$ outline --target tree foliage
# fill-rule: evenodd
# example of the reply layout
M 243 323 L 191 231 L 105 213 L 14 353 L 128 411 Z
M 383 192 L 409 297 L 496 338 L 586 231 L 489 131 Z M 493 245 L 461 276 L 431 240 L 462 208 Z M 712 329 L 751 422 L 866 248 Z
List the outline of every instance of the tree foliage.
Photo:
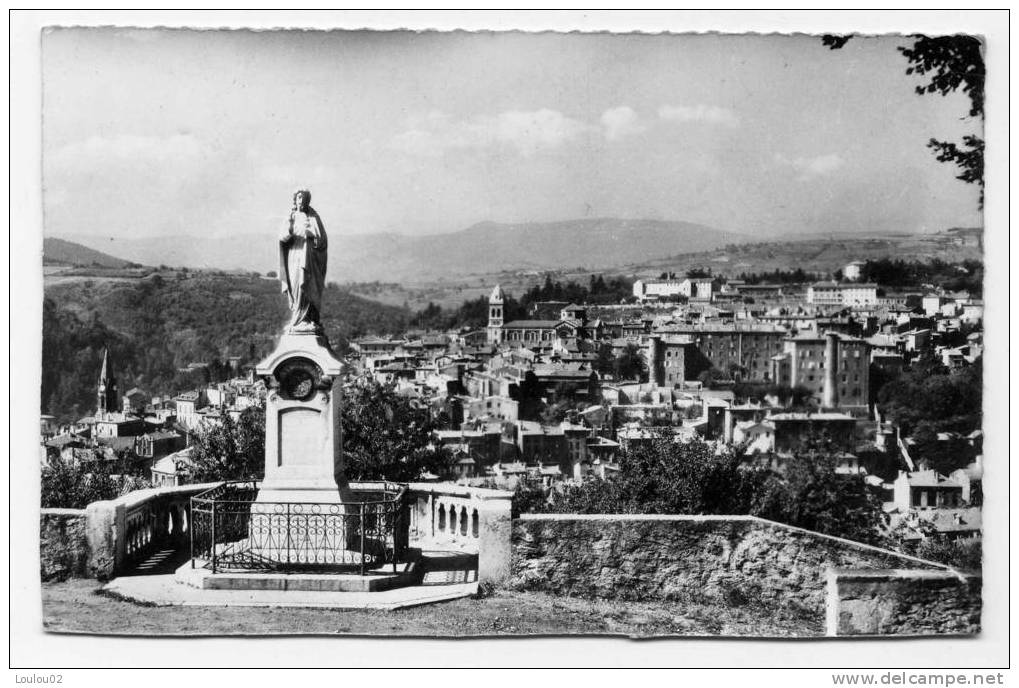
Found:
M 980 539 L 960 540 L 951 540 L 942 535 L 930 533 L 915 546 L 914 554 L 920 558 L 949 565 L 961 570 L 978 571 L 982 568 L 982 548 Z
M 643 349 L 637 344 L 630 342 L 612 359 L 612 371 L 616 380 L 647 380 L 648 368 Z
M 982 359 L 978 358 L 974 364 L 957 371 L 949 371 L 933 356 L 925 356 L 914 361 L 908 370 L 902 371 L 878 390 L 877 399 L 883 412 L 907 435 L 922 430 L 928 433 L 955 432 L 966 434 L 982 427 Z
M 135 476 L 111 474 L 111 467 L 105 462 L 99 461 L 78 463 L 56 459 L 43 468 L 41 474 L 41 508 L 59 508 L 82 509 L 92 502 L 113 499 L 134 490 L 150 487 L 148 482 Z
M 427 408 L 419 407 L 409 399 L 396 393 L 394 387 L 373 383 L 369 383 L 352 388 L 345 398 L 342 413 L 343 439 L 347 478 L 351 480 L 375 480 L 410 481 L 419 479 L 425 471 L 444 477 L 449 476 L 452 466 L 452 458 L 445 449 L 434 446 L 433 433 L 437 428 Z
M 185 470 L 187 482 L 208 482 L 232 480 L 261 480 L 264 474 L 265 450 L 265 409 L 259 406 L 252 406 L 241 412 L 239 419 L 235 421 L 228 415 L 224 415 L 220 424 L 212 425 L 198 432 L 191 449 L 191 467 Z
M 609 480 L 591 479 L 552 490 L 545 501 L 528 492 L 518 499 L 518 508 L 559 513 L 750 514 L 823 533 L 869 543 L 883 543 L 885 536 L 885 519 L 879 498 L 858 476 L 836 473 L 837 456 L 829 445 L 819 442 L 807 444 L 786 461 L 785 468 L 779 472 L 756 465 L 738 451 L 731 448 L 720 449 L 710 443 L 698 439 L 684 444 L 661 440 L 649 446 L 642 446 L 621 456 L 619 475 Z
M 799 267 L 791 270 L 776 269 L 771 271 L 767 271 L 747 273 L 741 273 L 738 278 L 749 285 L 766 284 L 798 284 L 817 281 L 821 279 L 821 275 L 804 271 L 803 269 Z
M 907 46 L 897 48 L 907 61 L 906 74 L 926 77 L 930 80 L 914 87 L 917 95 L 938 94 L 944 96 L 959 91 L 970 99 L 969 117 L 983 119 L 984 111 L 986 69 L 983 57 L 983 43 L 978 37 L 966 35 L 932 36 L 918 34 L 911 37 L 914 43 Z M 963 136 L 962 145 L 931 138 L 928 143 L 940 162 L 953 162 L 961 171 L 957 178 L 965 182 L 978 184 L 980 189 L 979 206 L 983 205 L 984 140 L 978 135 Z M 852 36 L 824 35 L 821 42 L 831 49 L 841 49 Z
M 967 260 L 954 262 L 932 259 L 925 262 L 886 258 L 868 259 L 860 268 L 860 277 L 862 281 L 876 283 L 880 285 L 895 288 L 917 288 L 924 284 L 935 284 L 952 291 L 968 291 L 974 296 L 979 296 L 982 292 L 984 269 L 982 261 L 976 260 Z

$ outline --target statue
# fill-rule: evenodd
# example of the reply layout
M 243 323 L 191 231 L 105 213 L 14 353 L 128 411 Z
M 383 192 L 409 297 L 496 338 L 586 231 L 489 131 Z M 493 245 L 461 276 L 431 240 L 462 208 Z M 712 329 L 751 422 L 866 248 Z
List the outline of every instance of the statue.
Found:
M 327 259 L 327 238 L 319 215 L 310 205 L 311 193 L 307 190 L 297 190 L 293 196 L 293 207 L 279 241 L 280 263 L 279 276 L 283 292 L 287 294 L 291 311 L 291 317 L 286 332 L 321 332 L 321 305 L 325 282 Z

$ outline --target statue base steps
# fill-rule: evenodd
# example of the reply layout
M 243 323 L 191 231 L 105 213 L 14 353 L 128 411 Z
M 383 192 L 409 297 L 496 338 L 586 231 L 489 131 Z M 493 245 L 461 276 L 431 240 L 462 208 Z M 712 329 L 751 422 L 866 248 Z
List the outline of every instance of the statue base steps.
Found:
M 417 585 L 421 582 L 422 574 L 418 558 L 414 557 L 407 562 L 397 563 L 395 573 L 391 564 L 368 571 L 363 575 L 342 571 L 311 570 L 305 573 L 278 573 L 270 571 L 218 571 L 214 574 L 198 562 L 193 569 L 189 560 L 174 573 L 175 582 L 195 588 L 207 590 L 260 590 L 316 592 L 375 592 Z

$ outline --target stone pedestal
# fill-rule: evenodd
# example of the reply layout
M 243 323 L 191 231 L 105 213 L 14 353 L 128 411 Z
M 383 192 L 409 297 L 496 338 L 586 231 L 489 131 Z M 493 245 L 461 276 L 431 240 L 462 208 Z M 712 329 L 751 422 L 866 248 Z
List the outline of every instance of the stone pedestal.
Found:
M 303 502 L 336 503 L 350 500 L 349 489 L 344 473 L 340 420 L 342 363 L 332 351 L 324 334 L 308 333 L 285 333 L 274 351 L 256 366 L 256 373 L 267 381 L 265 472 L 256 502 Z

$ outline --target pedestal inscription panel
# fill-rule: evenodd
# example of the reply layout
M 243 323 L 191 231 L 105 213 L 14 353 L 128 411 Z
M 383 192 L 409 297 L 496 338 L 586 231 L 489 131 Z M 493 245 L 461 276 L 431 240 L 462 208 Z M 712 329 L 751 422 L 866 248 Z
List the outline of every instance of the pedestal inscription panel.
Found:
M 323 441 L 321 429 L 321 415 L 319 411 L 311 408 L 291 408 L 280 411 L 278 446 L 278 466 L 314 465 L 321 459 Z

